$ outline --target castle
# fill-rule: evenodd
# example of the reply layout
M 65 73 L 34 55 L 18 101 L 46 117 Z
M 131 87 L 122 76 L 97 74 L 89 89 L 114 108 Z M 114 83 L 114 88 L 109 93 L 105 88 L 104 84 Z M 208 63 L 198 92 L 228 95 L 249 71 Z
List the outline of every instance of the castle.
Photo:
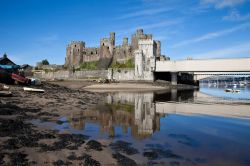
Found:
M 72 41 L 67 47 L 66 51 L 65 66 L 69 68 L 71 67 L 75 67 L 75 68 L 79 67 L 82 63 L 87 62 L 92 62 L 96 61 L 103 62 L 107 62 L 98 67 L 101 68 L 106 68 L 113 62 L 117 62 L 122 63 L 126 62 L 126 60 L 132 59 L 134 62 L 134 56 L 135 56 L 134 52 L 139 48 L 139 40 L 152 40 L 152 35 L 150 34 L 144 34 L 143 29 L 138 29 L 135 34 L 132 35 L 131 40 L 131 44 L 129 44 L 128 39 L 127 37 L 123 38 L 123 40 L 122 45 L 120 45 L 116 46 L 115 41 L 116 41 L 115 34 L 114 32 L 111 32 L 109 38 L 104 38 L 100 40 L 100 46 L 98 47 L 87 47 L 85 46 L 85 42 L 81 41 Z M 161 56 L 161 42 L 159 41 L 155 41 L 156 47 L 156 58 L 160 58 Z

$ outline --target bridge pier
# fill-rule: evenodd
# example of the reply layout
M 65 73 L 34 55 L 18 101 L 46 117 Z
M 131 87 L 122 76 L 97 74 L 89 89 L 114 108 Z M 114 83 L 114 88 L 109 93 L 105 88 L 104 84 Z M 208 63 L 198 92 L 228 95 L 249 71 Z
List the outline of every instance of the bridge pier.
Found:
M 177 89 L 173 88 L 175 89 L 171 89 L 171 101 L 176 101 L 177 99 Z
M 171 72 L 171 85 L 177 85 L 177 72 Z
M 199 86 L 199 83 L 198 76 L 194 74 L 193 77 L 193 82 L 195 86 Z

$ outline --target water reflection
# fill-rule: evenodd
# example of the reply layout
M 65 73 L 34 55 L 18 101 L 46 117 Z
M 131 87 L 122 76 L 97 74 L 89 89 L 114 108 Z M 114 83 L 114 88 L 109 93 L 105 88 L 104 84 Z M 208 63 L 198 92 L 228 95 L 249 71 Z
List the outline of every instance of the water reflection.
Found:
M 120 126 L 123 135 L 129 134 L 136 139 L 144 139 L 150 137 L 154 132 L 159 131 L 161 127 L 160 120 L 167 117 L 169 114 L 204 115 L 228 117 L 233 117 L 250 118 L 250 112 L 248 111 L 249 105 L 242 105 L 239 107 L 238 105 L 222 104 L 211 104 L 211 102 L 203 103 L 200 102 L 200 98 L 208 96 L 196 90 L 186 90 L 178 91 L 176 88 L 168 91 L 156 92 L 138 93 L 124 92 L 108 93 L 104 102 L 97 105 L 93 108 L 85 111 L 72 113 L 69 119 L 70 126 L 75 129 L 80 130 L 85 130 L 86 124 L 98 124 L 100 134 L 108 134 L 109 137 L 116 137 L 116 127 Z
M 250 101 L 242 100 L 225 100 L 221 91 L 219 98 L 209 94 L 214 94 L 214 89 L 210 89 L 209 93 L 203 93 L 203 87 L 199 90 L 178 90 L 174 89 L 167 91 L 141 93 L 137 92 L 127 92 L 107 93 L 105 100 L 94 107 L 90 109 L 77 112 L 72 112 L 70 116 L 59 119 L 64 123 L 55 126 L 56 129 L 73 133 L 78 133 L 90 136 L 92 139 L 109 141 L 114 143 L 120 140 L 127 141 L 142 154 L 150 160 L 160 160 L 164 163 L 179 163 L 179 165 L 249 165 L 250 132 L 250 110 L 249 112 Z M 144 158 L 142 163 L 148 162 Z M 169 156 L 176 156 L 170 159 Z
M 139 94 L 122 94 L 119 93 L 115 94 L 109 94 L 105 103 L 101 103 L 94 108 L 89 110 L 78 113 L 72 113 L 70 120 L 71 127 L 80 130 L 84 130 L 85 123 L 95 123 L 99 124 L 100 128 L 100 133 L 108 133 L 109 137 L 115 137 L 115 126 L 121 126 L 123 134 L 128 133 L 128 128 L 131 128 L 131 133 L 133 137 L 138 138 L 145 138 L 151 135 L 156 131 L 160 129 L 160 118 L 165 115 L 161 114 L 157 114 L 155 110 L 155 105 L 153 102 L 153 93 Z

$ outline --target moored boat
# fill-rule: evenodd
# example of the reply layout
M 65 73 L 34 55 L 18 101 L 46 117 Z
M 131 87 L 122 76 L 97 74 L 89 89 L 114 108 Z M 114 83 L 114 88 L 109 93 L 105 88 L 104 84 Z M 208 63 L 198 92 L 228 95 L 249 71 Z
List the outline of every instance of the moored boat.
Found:
M 233 92 L 233 89 L 226 89 L 223 91 L 228 92 Z

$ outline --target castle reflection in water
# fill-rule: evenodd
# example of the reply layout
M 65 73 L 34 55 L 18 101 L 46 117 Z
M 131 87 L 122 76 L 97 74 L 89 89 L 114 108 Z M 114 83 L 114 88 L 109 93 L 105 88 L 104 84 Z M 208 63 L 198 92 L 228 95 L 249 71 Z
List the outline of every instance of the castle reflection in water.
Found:
M 192 90 L 178 91 L 175 89 L 170 90 L 172 91 L 140 93 L 136 92 L 137 93 L 126 92 L 108 93 L 105 101 L 95 106 L 94 108 L 76 113 L 72 113 L 69 119 L 70 126 L 75 129 L 80 130 L 84 130 L 87 123 L 94 123 L 99 125 L 101 133 L 105 133 L 109 135 L 109 137 L 114 137 L 116 133 L 115 132 L 115 127 L 120 126 L 124 134 L 128 133 L 130 127 L 131 129 L 131 134 L 134 138 L 138 139 L 142 139 L 146 138 L 150 136 L 156 131 L 160 131 L 160 118 L 167 116 L 166 112 L 161 105 L 163 103 L 168 103 L 182 101 L 193 101 L 196 91 Z

